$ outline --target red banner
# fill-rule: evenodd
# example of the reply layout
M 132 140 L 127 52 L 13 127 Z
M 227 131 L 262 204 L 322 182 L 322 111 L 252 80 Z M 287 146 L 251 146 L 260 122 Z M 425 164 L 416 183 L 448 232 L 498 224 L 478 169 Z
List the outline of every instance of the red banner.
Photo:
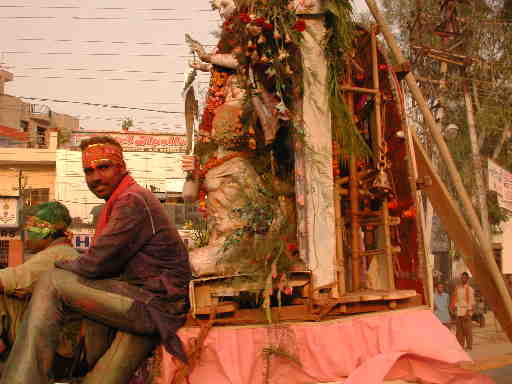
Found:
M 120 132 L 73 132 L 70 138 L 68 146 L 71 149 L 79 148 L 81 141 L 96 136 L 102 136 L 107 135 L 116 139 L 122 145 L 124 152 L 155 152 L 178 153 L 185 153 L 187 148 L 187 141 L 186 136 L 177 135 L 155 134 Z

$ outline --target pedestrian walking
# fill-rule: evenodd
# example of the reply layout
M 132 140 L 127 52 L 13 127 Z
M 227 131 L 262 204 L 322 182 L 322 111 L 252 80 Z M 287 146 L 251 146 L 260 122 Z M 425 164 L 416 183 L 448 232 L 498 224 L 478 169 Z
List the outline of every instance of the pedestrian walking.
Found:
M 472 349 L 473 340 L 472 317 L 475 305 L 474 292 L 473 288 L 469 286 L 469 275 L 467 272 L 463 272 L 460 277 L 460 281 L 456 286 L 452 294 L 450 308 L 455 315 L 456 319 L 456 336 L 461 346 L 469 350 Z
M 450 329 L 451 325 L 451 320 L 449 310 L 450 300 L 449 296 L 447 292 L 445 292 L 445 288 L 444 283 L 440 282 L 436 285 L 436 289 L 434 297 L 434 313 L 444 325 Z

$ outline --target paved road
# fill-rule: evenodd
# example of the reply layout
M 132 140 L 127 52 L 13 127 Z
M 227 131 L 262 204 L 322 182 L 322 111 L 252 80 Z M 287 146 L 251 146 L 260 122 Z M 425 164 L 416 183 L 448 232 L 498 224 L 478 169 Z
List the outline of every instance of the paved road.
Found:
M 512 382 L 512 364 L 511 366 L 503 367 L 503 368 L 486 371 L 482 372 L 490 377 L 494 380 L 496 384 L 511 384 Z
M 512 353 L 512 343 L 510 343 L 505 335 L 501 330 L 501 328 L 494 318 L 492 313 L 488 312 L 486 316 L 486 328 L 481 328 L 477 326 L 474 327 L 474 347 L 470 354 L 474 360 L 485 360 L 490 358 Z M 501 368 L 482 372 L 495 380 L 496 384 L 512 384 L 512 365 Z

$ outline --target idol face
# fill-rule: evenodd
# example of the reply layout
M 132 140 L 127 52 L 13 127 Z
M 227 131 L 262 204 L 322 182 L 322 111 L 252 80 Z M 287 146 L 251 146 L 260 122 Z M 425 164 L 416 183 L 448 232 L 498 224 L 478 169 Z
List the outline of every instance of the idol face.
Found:
M 225 19 L 233 15 L 236 10 L 236 5 L 233 0 L 212 0 L 211 2 L 212 8 L 218 10 L 221 17 Z
M 114 162 L 106 159 L 97 161 L 93 164 L 84 165 L 84 171 L 86 182 L 91 192 L 99 198 L 106 200 L 110 197 L 121 181 L 126 174 L 126 167 L 124 163 L 120 164 Z

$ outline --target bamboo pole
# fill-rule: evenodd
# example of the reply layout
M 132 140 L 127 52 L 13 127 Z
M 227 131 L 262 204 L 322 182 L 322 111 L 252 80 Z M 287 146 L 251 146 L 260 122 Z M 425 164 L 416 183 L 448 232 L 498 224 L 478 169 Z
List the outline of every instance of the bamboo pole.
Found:
M 471 148 L 474 173 L 477 195 L 477 200 L 479 205 L 481 222 L 483 232 L 487 237 L 490 244 L 491 242 L 491 236 L 488 211 L 486 190 L 483 179 L 482 161 L 480 155 L 480 149 L 478 143 L 473 105 L 472 99 L 466 82 L 464 85 L 464 98 L 465 102 Z
M 341 87 L 341 90 L 349 92 L 354 92 L 363 93 L 376 94 L 379 92 L 378 90 L 360 87 L 348 86 L 345 85 Z
M 497 159 L 501 152 L 504 144 L 506 140 L 510 137 L 511 133 L 510 127 L 511 129 L 511 127 L 509 122 L 507 122 L 501 136 L 497 146 L 496 146 L 491 159 L 495 160 Z
M 512 300 L 504 281 L 496 264 L 489 239 L 484 233 L 481 226 L 468 194 L 464 187 L 460 176 L 439 128 L 417 84 L 413 74 L 410 71 L 405 77 L 412 95 L 416 101 L 421 112 L 422 112 L 426 125 L 429 129 L 437 145 L 440 154 L 447 167 L 450 176 L 457 192 L 462 201 L 463 207 L 466 212 L 471 226 L 477 237 L 482 252 L 479 254 L 495 285 L 498 294 L 503 302 L 503 308 L 496 308 L 497 315 L 510 340 L 512 340 Z M 403 55 L 390 30 L 378 8 L 374 0 L 365 0 L 367 5 L 380 27 L 386 41 L 389 47 L 399 64 L 403 64 L 407 61 Z
M 357 158 L 351 153 L 349 161 L 349 185 L 350 207 L 351 242 L 351 250 L 352 282 L 351 291 L 358 291 L 361 287 L 361 263 L 360 254 L 361 250 L 360 243 L 361 242 L 359 217 L 358 213 L 359 207 L 359 188 L 357 164 Z M 354 102 L 352 93 L 347 93 L 347 102 L 350 115 L 354 117 Z M 347 65 L 347 70 L 348 86 L 352 86 L 352 73 L 351 66 Z
M 377 37 L 378 25 L 372 25 L 371 30 L 371 45 L 372 67 L 372 85 L 376 92 L 374 105 L 375 135 L 375 141 L 374 150 L 376 154 L 376 162 L 377 170 L 386 165 L 383 137 L 382 112 L 381 114 L 382 96 L 380 90 L 380 84 L 378 62 Z M 391 250 L 391 238 L 389 222 L 388 200 L 386 196 L 382 203 L 382 221 L 383 219 L 381 234 L 384 237 L 380 240 L 383 244 L 385 252 L 384 254 L 386 282 L 386 288 L 391 289 L 395 288 L 393 264 L 393 254 Z
M 352 267 L 352 291 L 358 291 L 361 287 L 361 283 L 360 278 L 361 272 L 361 268 L 360 252 L 361 254 L 360 243 L 361 239 L 360 234 L 360 226 L 358 213 L 359 205 L 358 176 L 357 178 L 357 160 L 355 156 L 351 154 L 349 162 L 350 183 L 349 181 L 350 201 L 351 231 L 351 245 Z
M 346 293 L 345 274 L 345 263 L 343 251 L 343 221 L 341 207 L 341 200 L 340 195 L 338 192 L 338 188 L 334 188 L 335 219 L 336 237 L 336 267 L 338 295 L 340 297 Z

